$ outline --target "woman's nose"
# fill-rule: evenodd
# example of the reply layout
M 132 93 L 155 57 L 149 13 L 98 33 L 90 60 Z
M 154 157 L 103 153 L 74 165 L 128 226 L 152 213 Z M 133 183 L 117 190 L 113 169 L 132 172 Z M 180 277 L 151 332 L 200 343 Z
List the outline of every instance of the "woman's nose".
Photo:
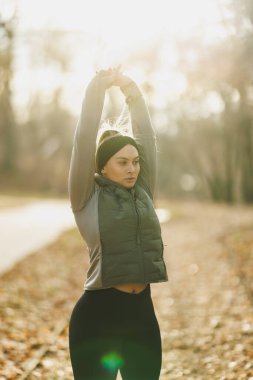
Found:
M 133 172 L 135 168 L 134 165 L 130 163 L 128 166 L 128 172 Z

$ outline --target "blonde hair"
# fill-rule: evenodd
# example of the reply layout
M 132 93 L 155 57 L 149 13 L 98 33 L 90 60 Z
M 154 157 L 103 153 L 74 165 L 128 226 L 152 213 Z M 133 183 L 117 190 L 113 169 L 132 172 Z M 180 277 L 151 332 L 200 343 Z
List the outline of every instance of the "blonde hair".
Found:
M 116 135 L 116 134 L 120 134 L 132 137 L 130 118 L 128 107 L 125 105 L 122 109 L 121 113 L 118 117 L 109 119 L 102 121 L 97 137 L 97 145 L 99 145 L 105 138 Z

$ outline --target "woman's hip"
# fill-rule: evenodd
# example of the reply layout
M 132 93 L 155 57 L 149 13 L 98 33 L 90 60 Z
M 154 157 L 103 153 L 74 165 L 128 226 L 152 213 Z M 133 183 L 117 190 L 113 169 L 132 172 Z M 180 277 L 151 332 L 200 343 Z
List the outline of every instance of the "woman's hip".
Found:
M 142 325 L 146 323 L 154 322 L 156 318 L 151 295 L 150 284 L 145 289 L 139 293 L 135 293 L 135 294 L 124 292 L 115 288 L 111 288 L 98 290 L 86 290 L 79 299 L 72 310 L 70 321 L 71 322 L 86 324 L 90 326 L 96 326 L 105 324 L 120 325 L 131 322 L 137 325 Z

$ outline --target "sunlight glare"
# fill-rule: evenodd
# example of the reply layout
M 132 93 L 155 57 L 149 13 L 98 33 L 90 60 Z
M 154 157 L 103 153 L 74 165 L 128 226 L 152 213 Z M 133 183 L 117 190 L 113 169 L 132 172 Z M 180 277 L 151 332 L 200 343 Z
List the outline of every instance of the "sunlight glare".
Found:
M 221 5 L 225 0 L 157 0 L 153 1 L 139 0 L 130 0 L 126 2 L 122 0 L 53 0 L 18 0 L 17 5 L 17 13 L 19 25 L 19 36 L 25 35 L 22 41 L 26 41 L 26 36 L 37 35 L 39 39 L 41 32 L 50 30 L 65 34 L 72 33 L 77 45 L 71 58 L 71 66 L 68 72 L 64 72 L 64 101 L 68 107 L 76 113 L 80 106 L 77 100 L 81 98 L 84 87 L 96 70 L 122 64 L 124 71 L 140 83 L 154 79 L 156 84 L 158 97 L 156 102 L 161 107 L 172 97 L 177 98 L 186 89 L 187 84 L 183 74 L 179 72 L 177 65 L 178 58 L 177 41 L 186 40 L 197 35 L 208 45 L 225 37 L 227 32 L 223 27 L 221 21 L 222 16 Z M 47 81 L 38 67 L 32 68 L 35 78 L 29 74 L 32 85 L 36 82 L 37 89 L 45 92 L 59 85 L 63 78 L 46 73 Z M 157 73 L 157 78 L 144 78 L 148 71 L 141 67 L 135 68 L 135 64 L 141 57 L 144 66 L 146 58 L 147 66 L 153 64 Z M 189 45 L 184 53 L 188 60 L 188 64 L 192 67 L 198 58 L 193 46 Z M 15 79 L 13 85 L 22 83 L 23 89 L 27 85 L 24 65 L 21 60 L 20 65 L 23 78 Z M 152 62 L 152 47 L 159 46 L 159 56 L 155 56 L 157 52 L 154 48 L 154 62 Z M 25 97 L 16 95 L 16 99 L 21 103 Z M 30 60 L 25 70 L 31 69 Z M 41 74 L 41 81 L 37 78 Z
M 128 0 L 128 2 L 121 0 L 109 0 L 105 1 L 97 0 L 74 0 L 70 1 L 54 0 L 55 1 L 47 0 L 32 2 L 29 0 L 20 0 L 19 5 L 19 13 L 22 19 L 23 24 L 33 29 L 38 29 L 42 28 L 72 30 L 82 33 L 87 33 L 93 38 L 97 39 L 98 47 L 104 60 L 107 53 L 111 55 L 111 60 L 114 61 L 123 57 L 126 50 L 134 50 L 165 34 L 169 37 L 185 37 L 192 31 L 197 28 L 203 28 L 207 24 L 212 25 L 212 31 L 216 30 L 217 26 L 215 24 L 221 19 L 220 9 L 217 0 L 176 0 L 159 0 L 146 2 L 146 0 Z M 220 33 L 215 32 L 214 38 Z

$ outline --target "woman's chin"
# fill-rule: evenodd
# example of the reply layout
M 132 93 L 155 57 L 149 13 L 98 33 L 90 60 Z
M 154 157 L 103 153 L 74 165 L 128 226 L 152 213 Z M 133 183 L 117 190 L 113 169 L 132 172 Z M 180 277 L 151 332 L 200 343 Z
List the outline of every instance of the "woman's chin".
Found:
M 134 186 L 136 182 L 135 180 L 133 181 L 125 181 L 123 185 L 123 186 L 127 188 L 131 188 L 134 187 Z

